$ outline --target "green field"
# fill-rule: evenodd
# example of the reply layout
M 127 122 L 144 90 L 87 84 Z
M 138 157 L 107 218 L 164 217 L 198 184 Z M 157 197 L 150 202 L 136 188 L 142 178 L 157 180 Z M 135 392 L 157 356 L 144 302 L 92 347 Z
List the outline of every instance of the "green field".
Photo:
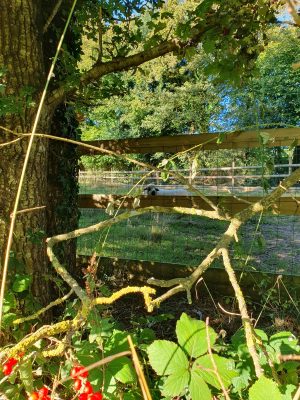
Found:
M 127 259 L 181 264 L 191 266 L 199 264 L 203 258 L 214 246 L 227 226 L 227 222 L 210 220 L 193 216 L 188 216 L 169 214 L 157 214 L 151 213 L 132 218 L 103 231 L 78 238 L 78 254 L 89 255 L 94 251 L 105 257 L 115 257 Z M 245 225 L 240 233 L 239 242 L 233 245 L 234 264 L 235 268 L 244 268 L 247 257 L 248 258 L 246 269 L 296 275 L 300 275 L 300 218 L 296 216 L 265 216 L 257 229 L 257 218 L 251 220 Z M 84 227 L 109 218 L 103 210 L 87 209 L 81 209 L 80 227 Z

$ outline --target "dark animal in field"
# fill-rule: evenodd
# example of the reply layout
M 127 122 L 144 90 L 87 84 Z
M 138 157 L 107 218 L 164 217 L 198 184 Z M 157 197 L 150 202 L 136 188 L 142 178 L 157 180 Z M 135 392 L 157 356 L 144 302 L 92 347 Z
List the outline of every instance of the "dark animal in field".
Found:
M 147 193 L 144 194 L 151 196 L 191 196 L 192 192 L 182 187 L 176 188 L 166 188 L 162 186 L 158 187 L 155 184 L 151 183 L 144 187 L 143 191 Z
M 153 196 L 158 194 L 156 193 L 160 190 L 153 184 L 149 184 L 142 190 L 146 192 L 146 195 L 151 195 Z

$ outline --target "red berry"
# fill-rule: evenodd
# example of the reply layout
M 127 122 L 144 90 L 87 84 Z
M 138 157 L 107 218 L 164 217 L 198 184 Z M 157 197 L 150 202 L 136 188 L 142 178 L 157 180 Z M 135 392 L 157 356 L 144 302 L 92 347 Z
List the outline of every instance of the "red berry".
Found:
M 37 392 L 33 392 L 29 397 L 28 400 L 39 400 L 39 394 Z
M 12 366 L 9 364 L 4 364 L 2 371 L 3 371 L 3 374 L 7 376 L 11 374 L 12 372 Z
M 80 379 L 76 379 L 74 383 L 74 389 L 75 391 L 79 391 L 82 385 L 82 381 Z
M 85 367 L 81 366 L 76 366 L 72 368 L 71 373 L 71 377 L 74 379 L 76 379 L 80 377 L 84 378 L 88 376 L 88 371 L 85 370 Z
M 88 400 L 89 396 L 88 394 L 84 393 L 83 393 L 79 395 L 78 398 L 80 400 Z
M 44 398 L 48 395 L 49 391 L 47 387 L 43 386 L 38 392 L 39 398 L 42 398 L 40 399 L 44 400 Z
M 5 364 L 12 366 L 12 367 L 16 365 L 18 362 L 15 358 L 9 358 Z
M 86 367 L 81 366 L 79 369 L 78 373 L 80 377 L 85 378 L 88 376 L 88 371 L 84 368 Z
M 93 389 L 91 383 L 88 381 L 86 381 L 85 386 L 83 392 L 83 393 L 87 394 L 91 394 L 93 393 Z
M 25 353 L 26 352 L 20 352 L 18 355 L 19 359 L 20 358 L 24 357 Z
M 77 379 L 78 375 L 78 373 L 81 367 L 77 366 L 76 366 L 72 368 L 70 374 L 73 379 Z
M 103 396 L 101 392 L 96 392 L 90 396 L 89 400 L 102 400 L 103 398 Z

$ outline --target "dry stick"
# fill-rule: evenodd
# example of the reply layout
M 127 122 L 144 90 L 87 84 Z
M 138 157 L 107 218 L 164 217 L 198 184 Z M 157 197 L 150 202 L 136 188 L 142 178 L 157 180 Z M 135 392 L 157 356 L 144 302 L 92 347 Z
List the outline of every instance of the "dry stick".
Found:
M 247 310 L 246 302 L 241 289 L 236 278 L 235 273 L 231 265 L 228 249 L 224 248 L 222 251 L 223 260 L 225 269 L 229 277 L 229 279 L 234 290 L 235 294 L 238 304 L 245 332 L 246 341 L 248 349 L 253 361 L 255 369 L 256 375 L 259 378 L 263 374 L 263 370 L 259 362 L 259 357 L 256 348 L 255 343 L 256 339 L 253 333 L 254 329 L 252 325 L 250 317 Z
M 19 141 L 23 139 L 24 138 L 20 137 L 19 138 L 12 140 L 11 141 L 0 144 L 0 148 L 10 145 Z
M 300 26 L 300 17 L 296 8 L 297 2 L 296 2 L 293 0 L 287 0 L 288 8 L 288 10 L 294 20 L 294 21 L 296 25 Z
M 286 355 L 279 355 L 279 360 L 284 362 L 287 361 L 300 361 L 300 355 L 290 354 Z
M 71 289 L 66 295 L 61 298 L 59 298 L 54 301 L 53 301 L 50 303 L 45 307 L 39 310 L 34 314 L 26 317 L 20 318 L 17 319 L 13 321 L 13 324 L 16 325 L 23 323 L 30 320 L 38 318 L 38 316 L 44 313 L 51 308 L 60 304 L 67 300 L 71 295 L 73 293 L 73 289 Z
M 298 389 L 293 398 L 293 400 L 299 400 L 300 398 L 300 384 L 298 388 Z
M 225 386 L 218 371 L 218 370 L 217 366 L 213 357 L 213 353 L 212 352 L 210 339 L 209 332 L 209 317 L 207 317 L 206 320 L 205 325 L 206 323 L 206 336 L 208 348 L 208 353 L 210 357 L 213 367 L 213 371 L 215 374 L 221 387 L 226 400 L 231 400 L 228 394 Z
M 66 23 L 62 34 L 57 47 L 56 52 L 49 71 L 44 89 L 40 101 L 30 137 L 25 157 L 17 192 L 14 206 L 12 214 L 8 237 L 5 257 L 3 267 L 2 280 L 0 294 L 0 331 L 2 328 L 2 318 L 3 306 L 6 282 L 10 253 L 11 248 L 13 239 L 13 235 L 16 218 L 22 189 L 29 160 L 35 136 L 36 131 L 40 118 L 45 99 L 49 84 L 53 74 L 54 69 L 65 35 L 67 29 L 71 19 L 77 0 L 74 0 Z
M 130 335 L 128 335 L 127 338 L 131 352 L 132 356 L 132 360 L 136 371 L 141 388 L 143 396 L 145 400 L 152 400 L 152 396 L 151 396 L 147 382 L 139 361 L 138 356 L 137 354 Z

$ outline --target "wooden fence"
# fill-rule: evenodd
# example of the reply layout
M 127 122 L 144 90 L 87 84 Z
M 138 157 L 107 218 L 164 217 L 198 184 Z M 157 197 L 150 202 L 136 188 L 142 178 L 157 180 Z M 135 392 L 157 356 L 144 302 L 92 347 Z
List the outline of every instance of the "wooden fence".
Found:
M 261 135 L 256 131 L 240 131 L 224 133 L 207 133 L 191 135 L 182 135 L 144 138 L 133 138 L 118 140 L 100 140 L 85 142 L 91 145 L 96 146 L 100 149 L 110 150 L 118 154 L 134 153 L 139 154 L 152 154 L 157 152 L 174 153 L 189 149 L 197 145 L 203 150 L 235 149 L 252 148 L 259 147 L 262 143 L 262 137 L 266 141 L 266 145 L 270 147 L 279 146 L 288 146 L 296 142 L 300 143 L 300 128 L 281 128 L 277 129 L 260 129 Z M 80 148 L 81 155 L 96 155 L 102 152 L 101 150 L 97 151 L 85 148 Z M 220 144 L 218 141 L 220 137 L 223 139 Z
M 267 146 L 288 146 L 300 143 L 300 128 L 281 128 L 279 129 L 262 129 L 259 134 L 257 131 L 244 131 L 224 133 L 221 134 L 223 139 L 221 143 L 217 143 L 220 134 L 183 135 L 175 136 L 114 140 L 101 140 L 85 143 L 97 146 L 101 149 L 112 150 L 118 154 L 129 153 L 137 153 L 142 154 L 160 152 L 165 152 L 172 153 L 188 149 L 197 146 L 203 150 L 233 149 L 252 148 L 261 146 L 263 136 Z M 151 204 L 152 205 L 165 206 L 202 207 L 206 207 L 201 198 L 194 196 L 164 196 L 150 197 L 141 196 L 140 208 Z M 236 166 L 232 165 L 231 167 L 219 168 L 214 169 L 217 174 L 209 176 L 198 174 L 198 180 L 210 178 L 219 179 L 227 179 L 230 187 L 234 187 L 236 179 L 255 179 L 260 178 L 260 174 L 236 174 L 235 170 L 252 169 L 257 169 L 259 166 L 245 167 Z M 106 208 L 109 202 L 121 199 L 117 196 L 103 195 L 80 195 L 79 203 L 81 207 Z M 232 213 L 239 211 L 247 205 L 243 200 L 252 201 L 258 200 L 258 197 L 246 197 L 240 196 L 242 202 L 234 196 L 207 196 L 217 203 L 221 202 Z M 285 215 L 299 215 L 300 211 L 299 202 L 295 196 L 282 197 L 275 205 L 278 213 Z M 271 177 L 280 179 L 286 177 L 291 171 L 293 167 L 299 167 L 299 164 L 285 164 L 280 167 L 288 167 L 287 173 L 276 174 L 268 175 Z M 133 198 L 126 197 L 122 203 L 122 207 L 132 207 Z M 93 155 L 100 154 L 93 150 L 89 150 L 83 147 L 80 154 L 86 154 Z M 115 179 L 110 175 L 111 185 L 116 180 L 122 176 L 123 172 L 115 172 Z M 223 170 L 228 170 L 232 174 L 226 175 L 218 173 Z M 138 174 L 140 178 L 145 171 L 135 171 L 131 174 Z M 159 174 L 155 175 L 157 185 L 160 179 Z M 131 183 L 128 177 L 127 185 Z M 204 171 L 204 168 L 198 172 Z M 81 176 L 84 177 L 84 171 Z

